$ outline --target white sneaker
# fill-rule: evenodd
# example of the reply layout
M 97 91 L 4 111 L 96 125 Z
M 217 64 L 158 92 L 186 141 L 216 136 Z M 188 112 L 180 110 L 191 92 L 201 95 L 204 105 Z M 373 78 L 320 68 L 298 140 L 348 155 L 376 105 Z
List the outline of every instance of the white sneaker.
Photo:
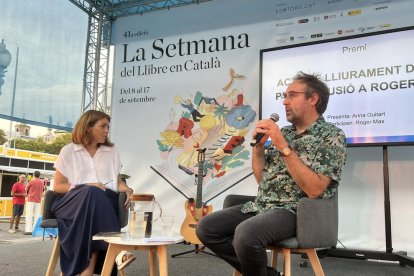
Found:
M 9 233 L 15 233 L 17 232 L 13 229 L 9 229 L 8 232 Z

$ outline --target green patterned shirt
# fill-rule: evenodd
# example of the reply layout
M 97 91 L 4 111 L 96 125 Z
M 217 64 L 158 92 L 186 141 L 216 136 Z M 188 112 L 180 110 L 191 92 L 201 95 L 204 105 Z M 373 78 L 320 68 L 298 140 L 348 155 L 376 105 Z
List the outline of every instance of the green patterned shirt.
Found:
M 281 130 L 289 144 L 307 166 L 315 172 L 330 177 L 332 181 L 320 198 L 330 198 L 335 195 L 340 178 L 346 159 L 346 144 L 345 135 L 342 130 L 330 123 L 326 122 L 322 116 L 301 134 L 296 135 L 294 126 L 285 126 Z M 261 180 L 259 184 L 257 196 L 254 202 L 250 201 L 241 208 L 243 213 L 255 212 L 262 213 L 275 208 L 283 208 L 295 213 L 299 199 L 307 196 L 294 181 L 289 172 L 280 153 L 274 145 L 270 143 L 270 147 L 265 147 L 265 164 L 261 176 Z

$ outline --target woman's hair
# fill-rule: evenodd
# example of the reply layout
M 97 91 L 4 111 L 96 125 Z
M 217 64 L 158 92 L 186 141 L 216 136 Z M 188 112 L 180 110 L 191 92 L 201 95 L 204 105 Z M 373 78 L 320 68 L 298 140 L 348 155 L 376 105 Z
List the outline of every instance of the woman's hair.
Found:
M 89 110 L 82 115 L 77 122 L 72 132 L 72 142 L 76 144 L 87 145 L 92 141 L 92 137 L 89 131 L 89 129 L 95 125 L 97 121 L 102 120 L 100 119 L 106 118 L 110 123 L 110 116 L 103 112 L 95 110 Z M 103 144 L 103 145 L 111 147 L 114 144 L 109 141 L 108 137 Z
M 316 108 L 319 114 L 322 115 L 325 111 L 327 107 L 329 99 L 330 93 L 329 94 L 329 89 L 326 84 L 322 81 L 315 75 L 311 75 L 301 72 L 300 72 L 292 79 L 295 81 L 299 81 L 307 85 L 306 97 L 309 98 L 312 94 L 313 93 L 317 93 L 319 96 L 319 100 L 317 104 L 316 103 Z

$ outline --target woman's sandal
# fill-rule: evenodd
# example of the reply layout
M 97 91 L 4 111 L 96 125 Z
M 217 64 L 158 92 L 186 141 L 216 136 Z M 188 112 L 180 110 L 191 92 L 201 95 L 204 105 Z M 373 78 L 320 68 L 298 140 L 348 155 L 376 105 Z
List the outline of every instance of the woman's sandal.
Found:
M 136 258 L 133 254 L 125 250 L 124 250 L 117 254 L 115 261 L 118 270 L 122 270 L 123 269 L 133 262 Z

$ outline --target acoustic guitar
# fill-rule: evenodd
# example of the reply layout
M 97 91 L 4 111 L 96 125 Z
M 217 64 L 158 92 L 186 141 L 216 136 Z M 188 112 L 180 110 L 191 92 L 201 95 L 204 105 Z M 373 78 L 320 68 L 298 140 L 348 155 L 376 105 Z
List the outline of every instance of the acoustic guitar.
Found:
M 186 242 L 198 245 L 202 244 L 198 238 L 195 232 L 197 224 L 200 219 L 206 215 L 211 213 L 213 209 L 211 205 L 207 205 L 203 204 L 202 200 L 202 196 L 203 172 L 203 166 L 205 159 L 205 149 L 198 149 L 198 174 L 196 175 L 197 179 L 197 191 L 195 203 L 193 198 L 189 198 L 186 202 L 184 208 L 185 206 L 186 215 L 185 219 L 181 227 L 181 234 Z

